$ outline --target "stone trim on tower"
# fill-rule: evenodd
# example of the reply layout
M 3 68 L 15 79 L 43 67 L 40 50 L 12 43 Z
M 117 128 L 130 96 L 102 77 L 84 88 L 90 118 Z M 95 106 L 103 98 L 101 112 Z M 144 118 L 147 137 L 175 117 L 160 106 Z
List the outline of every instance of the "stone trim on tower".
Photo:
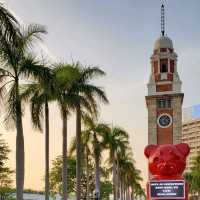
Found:
M 177 94 L 167 94 L 150 96 L 146 96 L 146 103 L 148 110 L 148 144 L 165 144 L 171 143 L 176 144 L 181 143 L 182 118 L 182 104 L 184 95 L 183 93 L 179 93 Z M 170 115 L 172 122 L 170 125 L 165 128 L 159 126 L 158 123 L 158 119 L 160 115 Z M 163 108 L 159 108 L 157 103 L 159 99 L 168 100 L 168 106 L 164 105 Z

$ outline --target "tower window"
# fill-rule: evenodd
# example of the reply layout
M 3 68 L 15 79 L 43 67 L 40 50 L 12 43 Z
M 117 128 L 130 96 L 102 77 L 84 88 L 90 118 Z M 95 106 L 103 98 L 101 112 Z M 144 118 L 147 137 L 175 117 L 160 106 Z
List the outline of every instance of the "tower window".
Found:
M 160 51 L 163 52 L 167 52 L 167 48 L 161 48 Z
M 167 65 L 166 64 L 162 64 L 161 67 L 161 71 L 160 69 L 161 73 L 165 73 L 168 72 Z
M 169 99 L 157 99 L 157 107 L 160 108 L 171 108 L 171 100 Z

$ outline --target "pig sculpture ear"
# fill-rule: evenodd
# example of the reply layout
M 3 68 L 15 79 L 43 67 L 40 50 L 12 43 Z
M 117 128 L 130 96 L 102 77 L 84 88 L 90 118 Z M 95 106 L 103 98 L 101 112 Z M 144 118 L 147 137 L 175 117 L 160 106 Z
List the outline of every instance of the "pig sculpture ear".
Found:
M 190 150 L 190 149 L 189 145 L 185 143 L 180 143 L 182 144 L 177 144 L 176 147 L 185 157 L 189 154 Z
M 144 151 L 145 156 L 148 158 L 150 157 L 150 154 L 151 156 L 153 152 L 157 149 L 157 145 L 150 145 L 146 146 L 146 147 Z

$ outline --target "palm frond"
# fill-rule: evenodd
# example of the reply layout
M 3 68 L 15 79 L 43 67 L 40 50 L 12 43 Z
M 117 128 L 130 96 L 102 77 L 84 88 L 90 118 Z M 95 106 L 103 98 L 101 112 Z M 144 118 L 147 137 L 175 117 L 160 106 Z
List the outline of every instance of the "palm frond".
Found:
M 18 56 L 19 52 L 15 45 L 16 41 L 15 42 L 11 42 L 7 40 L 3 37 L 0 36 L 0 58 L 1 62 L 5 65 L 4 66 L 8 68 L 9 66 L 9 69 L 12 68 L 17 65 L 18 59 L 19 61 Z
M 51 68 L 50 68 L 46 66 L 32 54 L 29 54 L 21 60 L 20 67 L 19 75 L 20 75 L 25 78 L 31 78 L 40 82 L 52 82 L 53 78 L 53 76 L 51 72 Z
M 30 24 L 27 26 L 22 27 L 21 33 L 22 31 L 22 35 L 21 40 L 22 38 L 21 44 L 21 48 L 24 49 L 28 48 L 29 47 L 33 47 L 31 46 L 35 43 L 34 42 L 38 41 L 42 41 L 42 36 L 45 34 L 47 34 L 47 30 L 46 30 L 45 26 L 38 24 Z
M 2 101 L 3 99 L 5 103 L 6 101 L 5 95 L 6 97 L 7 94 L 7 90 L 8 92 L 7 87 L 9 87 L 10 84 L 14 82 L 14 80 L 10 79 L 12 80 L 6 81 L 8 82 L 3 82 L 3 83 L 0 87 L 0 97 Z
M 0 26 L 0 37 L 4 37 L 7 40 L 13 40 L 15 35 L 18 34 L 19 34 L 19 24 L 15 17 L 4 7 L 2 3 L 0 3 L 0 23 L 1 21 Z
M 114 127 L 113 130 L 113 134 L 117 136 L 118 137 L 119 137 L 123 138 L 128 139 L 129 135 L 128 134 L 123 128 L 119 127 Z
M 1 68 L 0 69 L 0 74 L 1 78 L 6 77 L 14 78 L 15 77 L 11 74 L 13 73 L 9 73 L 11 72 L 5 69 Z
M 80 82 L 86 82 L 90 81 L 95 78 L 102 76 L 106 75 L 105 74 L 105 72 L 98 67 L 87 67 L 87 66 L 83 68 L 80 63 L 79 66 L 80 67 L 82 72 L 81 75 L 82 73 L 80 80 Z
M 71 87 L 71 85 L 79 79 L 80 75 L 76 68 L 75 69 L 72 65 L 63 63 L 60 63 L 54 66 L 56 67 L 52 70 L 55 75 L 57 83 L 64 89 L 66 89 L 70 87 Z
M 91 128 L 91 129 L 95 127 L 95 124 L 93 123 L 95 123 L 93 119 L 89 116 L 89 114 L 85 112 L 82 116 L 83 122 L 85 127 L 87 128 Z
M 99 134 L 100 132 L 100 135 L 104 137 L 104 133 L 108 133 L 109 131 L 109 125 L 104 123 L 99 123 L 96 128 L 96 130 Z
M 11 129 L 14 128 L 15 123 L 16 119 L 16 87 L 15 83 L 12 83 L 9 88 L 9 89 L 6 94 L 5 99 L 6 99 L 5 108 L 4 122 L 7 129 Z
M 80 95 L 82 95 L 87 99 L 90 101 L 91 107 L 93 110 L 93 114 L 96 113 L 97 115 L 98 111 L 98 107 L 97 103 L 99 99 L 100 102 L 107 103 L 108 103 L 108 100 L 104 91 L 99 87 L 93 86 L 95 85 L 83 84 L 82 84 L 74 86 L 71 90 L 75 93 L 80 93 Z
M 35 94 L 33 93 L 39 92 L 40 85 L 37 83 L 30 83 L 26 84 L 21 84 L 19 89 L 20 91 L 20 95 L 22 100 L 26 101 L 30 100 L 30 98 Z
M 42 131 L 42 127 L 43 115 L 43 111 L 44 99 L 45 99 L 44 95 L 37 96 L 36 93 L 31 99 L 31 116 L 33 127 L 40 130 L 41 131 Z
M 84 109 L 89 112 L 92 113 L 93 113 L 93 108 L 92 110 L 91 104 L 88 100 L 81 96 L 79 96 L 76 98 L 76 102 L 79 102 L 79 105 L 81 105 L 82 111 Z
M 75 154 L 76 150 L 76 137 L 73 137 L 71 140 L 70 146 L 68 152 L 70 157 L 71 156 L 74 154 Z

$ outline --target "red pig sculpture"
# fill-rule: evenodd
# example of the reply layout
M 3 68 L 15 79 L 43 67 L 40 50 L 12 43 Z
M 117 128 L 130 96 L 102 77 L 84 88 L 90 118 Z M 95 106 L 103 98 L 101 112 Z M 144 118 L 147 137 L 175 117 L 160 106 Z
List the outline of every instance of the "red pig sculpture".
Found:
M 182 175 L 182 174 L 186 166 L 186 158 L 188 155 L 190 151 L 190 149 L 188 145 L 184 143 L 179 144 L 175 145 L 170 144 L 160 145 L 149 145 L 146 147 L 144 152 L 146 157 L 148 158 L 148 165 L 150 176 L 150 181 L 163 181 L 161 180 L 170 181 L 170 180 L 183 181 L 184 179 Z M 188 187 L 186 183 L 185 188 L 185 196 L 184 200 L 188 200 Z M 151 200 L 151 198 L 149 192 L 149 182 L 147 185 L 147 200 Z M 173 199 L 171 198 L 165 198 L 168 199 Z

